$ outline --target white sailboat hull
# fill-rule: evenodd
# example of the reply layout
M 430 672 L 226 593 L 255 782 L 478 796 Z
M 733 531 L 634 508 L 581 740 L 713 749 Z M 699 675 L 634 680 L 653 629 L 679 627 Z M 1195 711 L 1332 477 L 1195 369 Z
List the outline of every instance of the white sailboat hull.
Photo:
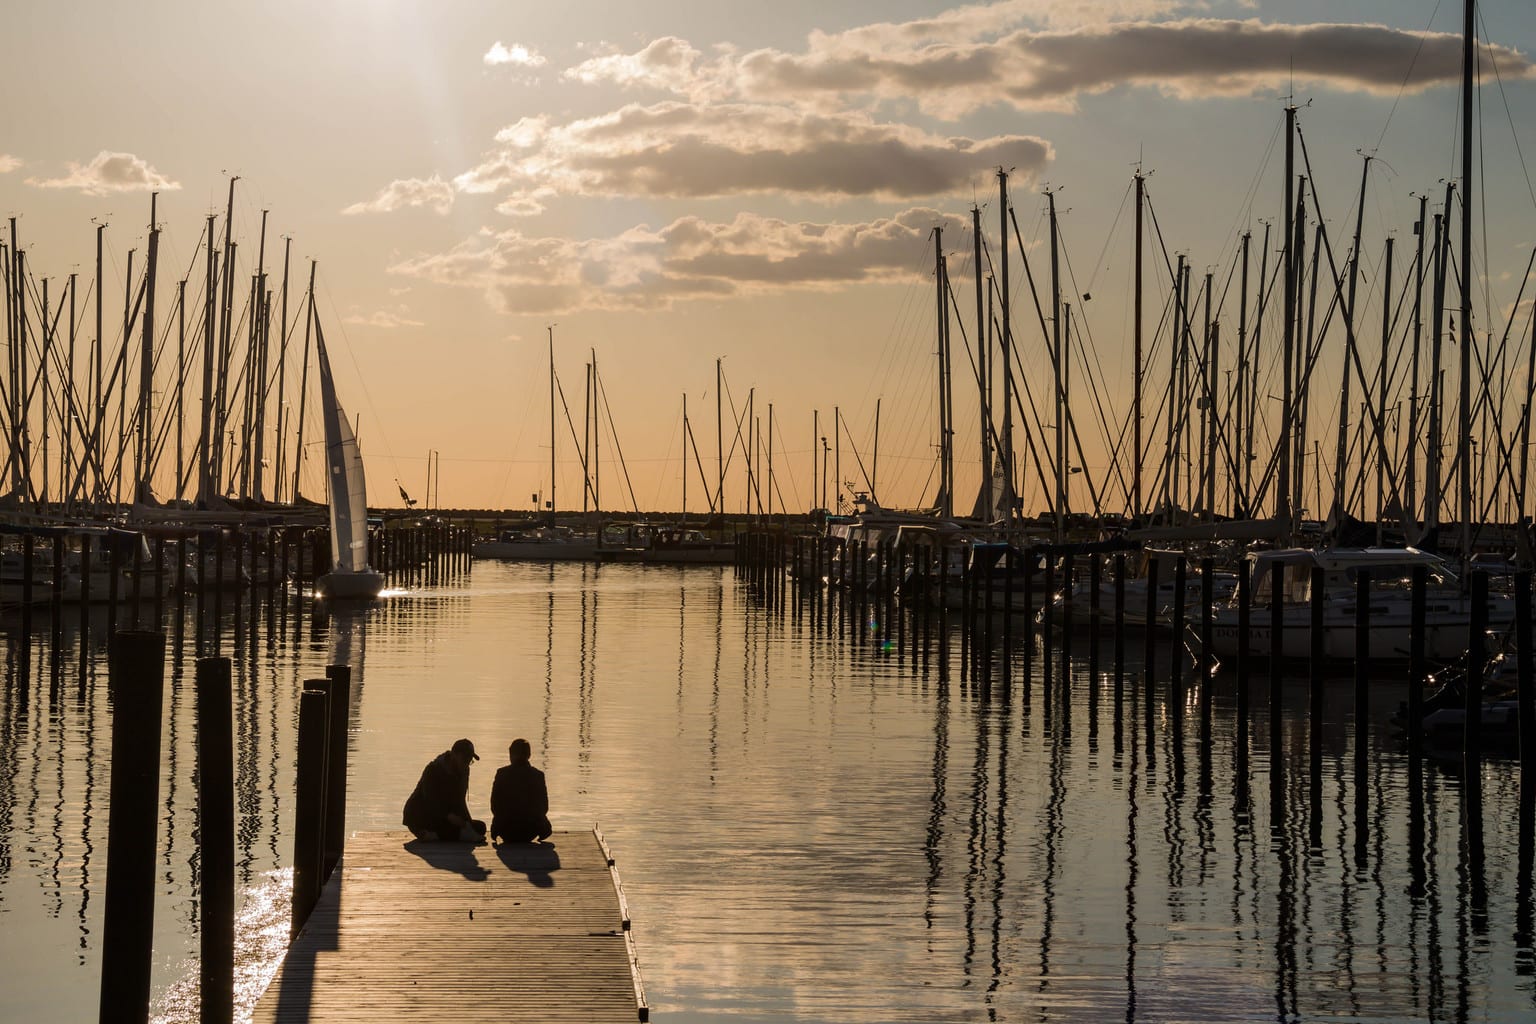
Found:
M 345 571 L 337 570 L 319 577 L 316 583 L 317 592 L 324 598 L 332 600 L 369 599 L 377 597 L 383 589 L 385 581 L 382 574 L 369 568 L 359 571 Z

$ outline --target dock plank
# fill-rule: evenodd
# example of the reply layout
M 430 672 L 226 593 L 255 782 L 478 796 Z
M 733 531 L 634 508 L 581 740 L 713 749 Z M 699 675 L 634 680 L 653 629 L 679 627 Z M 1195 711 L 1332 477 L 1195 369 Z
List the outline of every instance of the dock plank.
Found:
M 374 1022 L 380 1020 L 526 1021 L 635 1022 L 648 1014 L 633 966 L 624 908 L 603 846 L 595 833 L 556 832 L 548 844 L 479 845 L 418 842 L 405 832 L 357 834 L 348 840 L 345 856 L 253 1014 L 255 1024 Z

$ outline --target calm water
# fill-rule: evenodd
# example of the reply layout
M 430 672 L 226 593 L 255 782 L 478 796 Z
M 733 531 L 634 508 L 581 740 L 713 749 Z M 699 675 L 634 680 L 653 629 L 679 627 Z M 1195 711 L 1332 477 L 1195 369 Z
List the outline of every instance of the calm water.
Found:
M 477 563 L 465 578 L 397 593 L 361 613 L 318 621 L 288 605 L 236 627 L 227 606 L 220 645 L 235 660 L 241 999 L 255 998 L 286 940 L 297 691 L 334 660 L 352 664 L 356 691 L 348 826 L 365 830 L 399 828 L 399 809 L 425 761 L 467 734 L 486 757 L 472 775 L 470 807 L 485 810 L 494 768 L 512 737 L 527 736 L 547 773 L 556 828 L 602 827 L 615 853 L 633 915 L 645 984 L 657 1021 L 1530 1020 L 1536 1008 L 1532 952 L 1516 941 L 1517 911 L 1531 912 L 1529 886 L 1516 878 L 1517 781 L 1511 764 L 1494 761 L 1484 771 L 1487 913 L 1472 909 L 1477 870 L 1465 851 L 1460 781 L 1433 765 L 1425 770 L 1421 869 L 1414 870 L 1407 763 L 1385 722 L 1402 686 L 1385 679 L 1375 689 L 1364 790 L 1354 777 L 1352 695 L 1342 680 L 1329 695 L 1321 774 L 1310 771 L 1304 684 L 1287 687 L 1283 771 L 1272 786 L 1265 679 L 1252 681 L 1253 741 L 1245 762 L 1235 753 L 1233 680 L 1220 679 L 1209 744 L 1201 742 L 1199 711 L 1139 693 L 1140 635 L 1128 646 L 1132 674 L 1118 705 L 1105 647 L 1093 681 L 1081 641 L 1068 695 L 1049 696 L 1039 661 L 1028 686 L 964 678 L 958 634 L 914 659 L 912 632 L 871 613 L 858 643 L 818 620 L 811 605 L 765 610 L 724 569 Z M 110 742 L 102 609 L 85 644 L 74 616 L 56 646 L 44 620 L 34 625 L 29 669 L 22 671 L 20 623 L 7 619 L 0 752 L 0 1020 L 82 1020 L 96 1015 Z M 182 643 L 170 608 L 155 964 L 156 1013 L 168 1021 L 196 1020 L 197 877 L 192 614 Z

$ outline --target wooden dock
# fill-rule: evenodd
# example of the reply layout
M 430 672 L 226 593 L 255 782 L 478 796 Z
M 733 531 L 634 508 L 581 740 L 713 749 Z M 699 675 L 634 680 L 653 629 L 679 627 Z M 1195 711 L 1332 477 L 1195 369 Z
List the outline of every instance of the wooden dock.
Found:
M 556 832 L 547 844 L 480 845 L 419 842 L 404 831 L 353 835 L 347 842 L 345 855 L 252 1017 L 253 1022 L 313 1022 L 442 1021 L 635 1022 L 649 1019 L 622 892 L 600 832 Z

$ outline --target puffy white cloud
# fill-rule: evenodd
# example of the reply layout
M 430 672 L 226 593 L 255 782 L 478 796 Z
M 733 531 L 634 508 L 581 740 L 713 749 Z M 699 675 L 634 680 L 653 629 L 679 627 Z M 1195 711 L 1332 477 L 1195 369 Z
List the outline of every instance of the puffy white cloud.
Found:
M 652 42 L 635 54 L 611 53 L 592 58 L 564 71 L 563 78 L 589 84 L 608 82 L 624 87 L 649 87 L 684 94 L 705 83 L 705 76 L 700 74 L 702 54 L 687 41 L 674 37 L 663 37 Z
M 641 225 L 610 238 L 576 240 L 529 236 L 515 229 L 470 238 L 447 251 L 410 258 L 390 268 L 393 273 L 480 290 L 497 311 L 516 314 L 556 314 L 580 309 L 641 310 L 664 308 L 683 300 L 728 297 L 793 289 L 831 290 L 858 284 L 906 278 L 922 260 L 935 225 L 959 237 L 970 228 L 970 220 L 919 207 L 889 217 L 861 223 L 796 222 L 744 213 L 725 223 L 684 216 L 657 230 Z
M 0 173 L 9 173 L 21 167 L 23 163 L 19 158 L 6 154 L 0 154 Z
M 1033 136 L 1007 135 L 981 139 L 939 136 L 908 125 L 877 122 L 863 114 L 820 114 L 761 104 L 695 104 L 668 102 L 646 106 L 630 105 L 609 114 L 559 125 L 526 118 L 498 134 L 499 146 L 478 165 L 453 180 L 463 192 L 511 191 L 513 198 L 534 193 L 696 198 L 758 193 L 834 198 L 864 196 L 906 199 L 940 194 L 959 188 L 988 167 L 1011 166 L 1027 177 L 1035 174 L 1053 157 L 1049 143 Z
M 537 52 L 519 44 L 514 44 L 509 47 L 497 40 L 483 57 L 483 62 L 489 66 L 508 65 L 529 68 L 536 68 L 546 64 L 546 58 Z
M 1405 31 L 1372 24 L 1281 24 L 1247 20 L 1196 18 L 1156 21 L 1145 18 L 1196 5 L 1146 0 L 1109 1 L 1088 6 L 1017 3 L 959 8 L 927 19 L 863 26 L 836 34 L 812 33 L 802 51 L 762 49 L 707 58 L 684 40 L 666 37 L 633 54 L 611 54 L 589 60 L 566 73 L 576 80 L 661 89 L 695 100 L 770 102 L 833 110 L 880 102 L 914 103 L 929 115 L 955 119 L 996 103 L 1023 109 L 1071 110 L 1081 96 L 1125 85 L 1156 88 L 1184 98 L 1240 95 L 1274 88 L 1295 79 L 1302 86 L 1395 95 L 1412 70 L 1407 89 L 1417 91 L 1459 79 L 1461 39 L 1455 34 Z M 1529 57 L 1508 48 L 1484 44 L 1485 57 L 1496 60 L 1504 77 L 1531 77 L 1536 70 Z
M 67 163 L 67 172 L 61 177 L 48 179 L 28 178 L 27 184 L 42 188 L 75 189 L 89 195 L 104 195 L 112 193 L 138 191 L 173 191 L 181 188 L 180 183 L 166 177 L 144 160 L 132 154 L 102 150 L 87 164 Z
M 435 175 L 428 179 L 398 179 L 383 188 L 373 199 L 352 204 L 340 211 L 347 215 L 370 213 L 389 213 L 403 208 L 427 206 L 440 214 L 449 213 L 455 199 L 455 191 L 452 184 Z

